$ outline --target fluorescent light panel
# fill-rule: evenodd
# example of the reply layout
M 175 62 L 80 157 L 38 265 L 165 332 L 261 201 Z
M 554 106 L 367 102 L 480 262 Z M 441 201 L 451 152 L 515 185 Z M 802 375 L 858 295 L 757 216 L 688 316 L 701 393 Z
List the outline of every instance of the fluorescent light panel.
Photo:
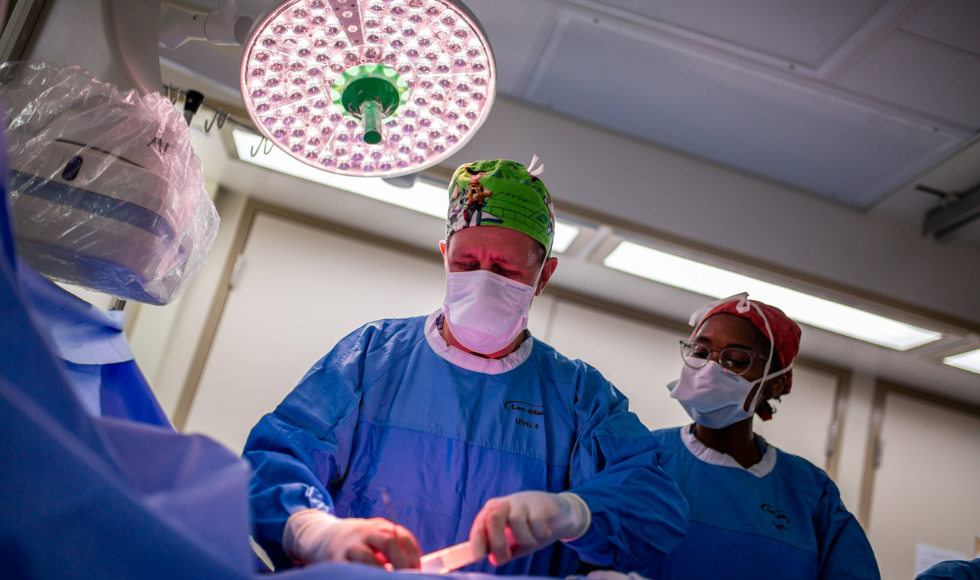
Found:
M 624 241 L 603 260 L 606 266 L 634 275 L 715 298 L 723 298 L 747 291 L 752 298 L 777 306 L 796 321 L 854 338 L 898 350 L 906 350 L 940 339 L 941 334 L 828 300 L 657 250 L 628 241 Z
M 980 349 L 948 357 L 943 360 L 945 364 L 975 373 L 980 374 Z
M 566 251 L 580 233 L 580 227 L 560 221 L 556 221 L 555 236 L 552 249 L 553 253 L 562 253 Z
M 448 200 L 446 188 L 417 180 L 411 188 L 402 188 L 392 185 L 377 177 L 354 177 L 340 175 L 317 169 L 295 159 L 276 147 L 268 154 L 261 151 L 253 157 L 250 151 L 261 148 L 262 137 L 240 130 L 233 130 L 233 137 L 239 159 L 245 162 L 296 177 L 402 207 L 442 219 L 446 219 Z M 553 251 L 559 253 L 565 252 L 581 230 L 576 226 L 557 221 Z

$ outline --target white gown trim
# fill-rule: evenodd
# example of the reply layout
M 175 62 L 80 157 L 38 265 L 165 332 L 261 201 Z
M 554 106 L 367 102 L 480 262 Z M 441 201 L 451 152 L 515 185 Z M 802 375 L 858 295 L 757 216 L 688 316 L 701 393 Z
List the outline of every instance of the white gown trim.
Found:
M 756 464 L 746 469 L 739 464 L 733 457 L 707 447 L 696 438 L 693 433 L 692 425 L 681 428 L 681 438 L 686 448 L 698 459 L 709 464 L 740 469 L 760 478 L 764 477 L 772 472 L 776 464 L 777 456 L 776 448 L 762 440 L 766 447 L 762 460 Z
M 502 359 L 489 359 L 469 354 L 447 344 L 443 338 L 438 323 L 442 313 L 441 308 L 428 317 L 425 324 L 425 336 L 429 345 L 436 354 L 445 360 L 454 365 L 470 371 L 493 375 L 505 373 L 518 367 L 529 358 L 533 348 L 533 339 L 529 332 L 525 341 L 512 353 Z

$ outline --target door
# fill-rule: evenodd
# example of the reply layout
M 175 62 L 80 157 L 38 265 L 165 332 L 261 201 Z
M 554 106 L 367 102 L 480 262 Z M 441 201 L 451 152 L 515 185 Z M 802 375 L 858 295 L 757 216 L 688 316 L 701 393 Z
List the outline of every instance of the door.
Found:
M 875 473 L 869 520 L 869 538 L 875 551 L 884 580 L 912 580 L 919 571 L 915 564 L 917 547 L 931 546 L 972 558 L 980 528 L 980 416 L 890 391 L 885 395 L 879 449 L 879 465 Z

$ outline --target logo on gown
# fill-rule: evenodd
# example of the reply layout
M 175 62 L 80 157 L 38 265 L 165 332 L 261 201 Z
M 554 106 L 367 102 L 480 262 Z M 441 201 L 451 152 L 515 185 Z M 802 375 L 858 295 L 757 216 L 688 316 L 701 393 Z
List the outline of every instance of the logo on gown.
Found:
M 763 511 L 772 516 L 772 522 L 775 527 L 780 530 L 789 530 L 790 519 L 785 515 L 783 511 L 767 504 L 761 504 L 760 507 Z
M 539 429 L 541 421 L 544 415 L 543 406 L 539 405 L 535 405 L 521 401 L 508 401 L 503 405 L 508 411 L 515 415 L 515 423 L 523 427 L 530 429 Z

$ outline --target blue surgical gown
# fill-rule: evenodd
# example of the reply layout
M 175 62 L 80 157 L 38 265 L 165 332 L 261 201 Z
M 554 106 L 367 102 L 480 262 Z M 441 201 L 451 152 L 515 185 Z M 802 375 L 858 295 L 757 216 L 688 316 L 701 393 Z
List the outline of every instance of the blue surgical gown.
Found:
M 653 435 L 663 444 L 662 467 L 678 484 L 690 503 L 690 526 L 687 538 L 670 555 L 658 557 L 655 564 L 638 571 L 652 579 L 724 578 L 728 580 L 774 578 L 782 580 L 843 579 L 871 580 L 880 578 L 875 558 L 865 534 L 858 522 L 844 507 L 838 490 L 827 474 L 803 459 L 769 446 L 760 438 L 756 439 L 765 452 L 762 462 L 751 470 L 702 459 L 695 455 L 707 449 L 691 437 L 690 427 L 656 430 Z M 709 454 L 735 461 L 727 456 L 708 450 Z
M 87 411 L 93 416 L 112 417 L 155 425 L 173 430 L 169 420 L 157 401 L 148 383 L 136 363 L 123 332 L 124 317 L 121 311 L 104 312 L 71 294 L 34 272 L 27 264 L 20 262 L 18 268 L 20 285 L 25 299 L 30 304 L 33 321 L 47 333 L 53 353 L 61 362 L 69 383 Z
M 949 561 L 938 563 L 916 577 L 916 580 L 980 580 L 980 557 L 971 561 Z
M 543 342 L 528 338 L 516 352 L 500 361 L 483 360 L 447 347 L 436 331 L 442 317 L 437 313 L 427 317 L 371 322 L 349 335 L 313 367 L 284 401 L 253 428 L 243 454 L 255 470 L 250 491 L 256 537 L 279 567 L 289 564 L 280 544 L 289 514 L 311 507 L 327 509 L 341 517 L 388 517 L 381 490 L 387 490 L 396 521 L 417 536 L 423 554 L 467 540 L 472 522 L 487 500 L 523 490 L 573 491 L 590 506 L 593 522 L 583 537 L 566 545 L 558 543 L 496 569 L 485 560 L 464 570 L 514 574 L 565 574 L 574 572 L 580 559 L 630 570 L 677 546 L 686 531 L 688 505 L 676 486 L 658 466 L 659 445 L 628 408 L 628 400 L 589 365 L 563 357 Z

